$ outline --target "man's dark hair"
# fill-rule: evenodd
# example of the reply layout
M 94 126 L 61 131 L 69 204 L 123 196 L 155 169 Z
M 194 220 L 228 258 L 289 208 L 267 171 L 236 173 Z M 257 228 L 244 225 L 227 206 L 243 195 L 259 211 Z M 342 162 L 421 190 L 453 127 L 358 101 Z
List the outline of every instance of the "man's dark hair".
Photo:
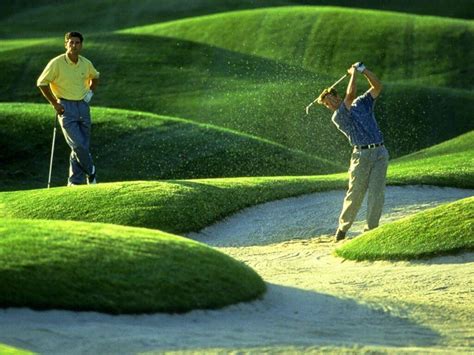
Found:
M 81 33 L 77 32 L 67 32 L 65 35 L 65 42 L 69 42 L 68 41 L 71 37 L 75 37 L 79 38 L 81 43 L 83 42 L 83 35 Z

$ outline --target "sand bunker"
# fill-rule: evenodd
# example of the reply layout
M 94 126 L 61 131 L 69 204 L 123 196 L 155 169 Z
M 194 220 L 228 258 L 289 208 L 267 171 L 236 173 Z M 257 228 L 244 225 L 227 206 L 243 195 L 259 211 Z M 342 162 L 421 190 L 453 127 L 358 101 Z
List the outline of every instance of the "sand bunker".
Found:
M 80 313 L 61 311 L 38 312 L 26 309 L 0 309 L 0 343 L 42 353 L 73 354 L 113 354 L 168 351 L 213 352 L 240 350 L 257 353 L 268 351 L 363 351 L 466 353 L 474 351 L 474 333 L 472 315 L 474 311 L 474 253 L 415 262 L 349 262 L 331 255 L 336 245 L 328 235 L 333 233 L 344 194 L 342 190 L 276 201 L 247 209 L 191 236 L 214 246 L 253 267 L 268 283 L 269 289 L 262 300 L 240 304 L 213 311 L 195 311 L 181 315 L 113 316 L 90 312 Z M 386 212 L 381 223 L 400 218 L 426 208 L 472 195 L 474 191 L 432 187 L 390 187 L 387 191 Z M 363 223 L 359 222 L 352 228 L 351 237 L 361 231 Z

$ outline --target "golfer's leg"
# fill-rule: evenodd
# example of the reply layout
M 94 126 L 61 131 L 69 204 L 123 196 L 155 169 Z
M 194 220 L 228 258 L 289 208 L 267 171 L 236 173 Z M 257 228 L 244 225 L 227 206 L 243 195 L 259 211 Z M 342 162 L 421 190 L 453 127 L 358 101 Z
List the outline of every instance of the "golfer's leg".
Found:
M 349 171 L 349 186 L 345 196 L 342 211 L 339 218 L 339 231 L 347 232 L 353 223 L 356 217 L 364 198 L 367 189 L 369 172 L 367 156 L 364 151 L 357 151 L 352 154 L 351 165 Z
M 368 189 L 367 210 L 367 224 L 364 230 L 369 230 L 378 227 L 384 203 L 386 176 L 388 165 L 388 152 L 383 146 L 377 151 L 369 179 Z
M 68 184 L 72 184 L 76 185 L 83 184 L 85 181 L 85 176 L 84 172 L 82 168 L 77 160 L 75 152 L 71 149 L 70 160 L 69 173 Z
M 90 109 L 88 104 L 83 101 L 79 104 L 80 113 L 81 117 L 80 124 L 80 130 L 83 140 L 82 145 L 88 152 L 84 152 L 85 156 L 80 158 L 81 159 L 81 163 L 83 167 L 85 172 L 89 175 L 91 175 L 93 171 L 93 163 L 92 156 L 90 153 L 91 124 Z
M 66 141 L 72 150 L 74 154 L 72 161 L 77 163 L 82 170 L 87 173 L 91 171 L 92 161 L 89 153 L 88 144 L 88 137 L 84 136 L 81 120 L 79 116 L 78 104 L 74 101 L 67 106 L 71 106 L 71 112 L 66 111 L 61 120 L 61 124 Z M 71 170 L 73 170 L 74 166 L 71 166 Z

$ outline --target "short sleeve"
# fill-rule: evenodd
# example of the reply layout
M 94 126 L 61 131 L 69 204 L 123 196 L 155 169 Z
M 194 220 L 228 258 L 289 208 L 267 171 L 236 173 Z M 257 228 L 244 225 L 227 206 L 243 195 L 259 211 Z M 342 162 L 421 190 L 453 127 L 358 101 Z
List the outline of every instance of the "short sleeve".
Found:
M 89 65 L 89 75 L 90 79 L 99 79 L 100 75 L 100 74 L 95 68 L 91 62 Z
M 57 65 L 55 61 L 51 60 L 47 65 L 37 80 L 37 86 L 47 86 L 56 79 L 57 75 Z

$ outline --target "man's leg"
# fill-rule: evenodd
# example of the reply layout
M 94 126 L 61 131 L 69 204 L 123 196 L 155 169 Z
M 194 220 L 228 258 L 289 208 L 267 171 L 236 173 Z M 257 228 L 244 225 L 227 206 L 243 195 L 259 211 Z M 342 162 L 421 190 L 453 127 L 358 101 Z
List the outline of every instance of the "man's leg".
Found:
M 370 169 L 368 156 L 366 151 L 353 151 L 351 159 L 351 163 L 349 171 L 349 186 L 345 196 L 342 211 L 339 218 L 339 226 L 338 230 L 345 234 L 349 229 L 353 223 L 356 217 L 364 198 L 367 188 Z
M 386 176 L 387 172 L 389 155 L 385 147 L 380 147 L 375 151 L 373 165 L 369 180 L 367 205 L 368 203 L 367 212 L 367 222 L 365 230 L 369 230 L 378 227 L 384 203 Z
M 92 160 L 89 151 L 89 137 L 85 133 L 84 126 L 90 125 L 90 120 L 88 124 L 83 122 L 80 114 L 79 107 L 80 103 L 73 101 L 62 100 L 61 103 L 65 109 L 64 115 L 60 116 L 60 122 L 66 142 L 71 147 L 69 184 L 82 184 L 84 181 L 84 173 L 92 172 L 93 166 Z

